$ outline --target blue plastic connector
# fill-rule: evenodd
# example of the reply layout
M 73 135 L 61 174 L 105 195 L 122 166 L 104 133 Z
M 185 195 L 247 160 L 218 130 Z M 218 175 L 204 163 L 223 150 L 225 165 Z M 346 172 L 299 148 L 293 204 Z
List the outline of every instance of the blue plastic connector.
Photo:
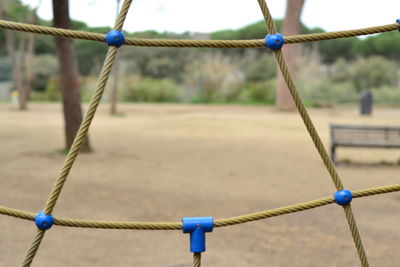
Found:
M 106 35 L 105 40 L 109 46 L 113 46 L 120 47 L 125 42 L 125 38 L 124 34 L 120 31 L 116 30 L 110 30 Z
M 35 217 L 35 222 L 37 227 L 42 230 L 47 230 L 52 227 L 52 226 L 54 223 L 54 218 L 52 215 L 48 215 L 46 214 L 42 211 L 40 211 Z
M 269 48 L 273 50 L 276 50 L 281 49 L 284 44 L 284 39 L 282 35 L 278 33 L 274 34 L 268 34 L 265 38 L 265 45 Z
M 183 228 L 183 233 L 190 233 L 190 251 L 194 253 L 200 253 L 206 251 L 205 240 L 205 232 L 213 232 L 214 223 L 212 217 L 192 217 L 188 218 L 182 218 Z
M 335 192 L 334 195 L 334 199 L 336 203 L 343 206 L 349 204 L 352 200 L 352 194 L 350 190 L 344 189 L 345 190 L 340 190 Z

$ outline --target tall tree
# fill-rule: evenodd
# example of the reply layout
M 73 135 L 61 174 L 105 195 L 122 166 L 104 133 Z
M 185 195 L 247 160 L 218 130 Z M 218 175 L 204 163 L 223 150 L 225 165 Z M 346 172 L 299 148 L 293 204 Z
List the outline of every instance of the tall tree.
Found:
M 290 35 L 295 35 L 300 33 L 301 27 L 301 22 L 300 20 L 301 14 L 305 0 L 287 0 L 287 4 L 285 18 L 283 22 L 281 32 L 283 36 Z M 294 110 L 294 105 L 289 91 L 283 77 L 282 76 L 280 70 L 278 70 L 278 85 L 276 95 L 276 105 L 278 109 L 285 110 Z M 289 69 L 294 77 L 296 72 L 300 49 L 299 44 L 292 44 L 285 46 L 282 50 L 283 54 L 285 58 Z
M 73 42 L 73 40 L 59 37 L 55 37 L 59 65 L 60 85 L 62 95 L 63 109 L 65 124 L 66 148 L 69 150 L 82 120 L 82 110 L 80 100 L 80 88 L 78 68 Z M 69 0 L 53 0 L 53 4 L 54 26 L 60 28 L 71 29 L 71 22 L 69 14 Z M 91 150 L 89 143 L 89 139 L 87 139 L 83 145 L 81 151 L 84 152 L 90 152 Z

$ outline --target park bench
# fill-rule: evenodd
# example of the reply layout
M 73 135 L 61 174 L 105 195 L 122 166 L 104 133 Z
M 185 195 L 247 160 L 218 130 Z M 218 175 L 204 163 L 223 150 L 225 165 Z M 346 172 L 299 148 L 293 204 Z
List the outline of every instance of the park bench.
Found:
M 400 148 L 400 127 L 374 126 L 362 126 L 340 125 L 336 125 L 330 124 L 331 148 L 331 157 L 332 161 L 336 164 L 336 148 L 340 146 L 343 147 L 355 147 L 378 148 Z

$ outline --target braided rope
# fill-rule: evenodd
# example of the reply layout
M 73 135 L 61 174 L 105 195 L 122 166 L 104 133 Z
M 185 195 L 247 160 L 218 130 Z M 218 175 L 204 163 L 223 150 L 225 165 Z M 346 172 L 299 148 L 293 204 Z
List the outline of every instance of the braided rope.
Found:
M 265 47 L 264 39 L 248 40 L 199 40 L 177 39 L 157 39 L 135 38 L 125 38 L 125 45 L 133 46 L 156 47 L 199 47 L 222 48 L 261 48 Z M 105 34 L 95 33 L 51 27 L 28 24 L 9 21 L 4 20 L 0 20 L 0 28 L 27 32 L 41 34 L 70 38 L 104 42 Z M 317 33 L 301 35 L 286 36 L 284 39 L 286 44 L 290 44 L 325 40 L 342 38 L 358 36 L 398 30 L 400 29 L 400 24 L 395 23 L 386 25 L 359 29 L 324 33 Z M 274 33 L 277 31 L 275 30 L 269 33 Z
M 392 31 L 400 29 L 400 24 L 396 23 L 374 27 L 365 28 L 353 30 L 340 31 L 323 33 L 317 33 L 301 35 L 297 35 L 289 36 L 285 37 L 285 43 L 288 44 L 317 41 L 334 39 L 343 38 L 353 37 L 357 36 L 373 34 L 385 32 Z
M 85 139 L 99 104 L 118 49 L 110 46 L 100 75 L 96 89 L 84 118 L 58 177 L 45 204 L 44 210 L 45 214 L 51 214 L 74 162 Z M 344 188 L 343 184 L 309 116 L 288 69 L 281 50 L 273 51 L 278 64 L 292 96 L 294 102 L 313 141 L 337 189 L 340 190 Z M 127 38 L 125 44 L 135 46 L 180 47 L 219 47 L 223 48 L 234 47 L 265 47 L 264 40 L 189 40 Z M 182 223 L 178 222 L 121 222 L 59 218 L 55 218 L 55 224 L 62 226 L 90 228 L 117 229 L 160 230 L 178 230 L 182 228 Z M 334 203 L 334 199 L 330 196 L 324 198 L 297 204 L 240 216 L 217 220 L 214 222 L 215 227 L 220 227 L 244 223 L 267 218 L 314 208 Z M 0 20 L 0 28 L 55 36 L 104 42 L 105 35 L 101 34 L 34 25 Z M 400 30 L 400 24 L 396 23 L 381 26 L 352 30 L 324 33 L 288 36 L 284 38 L 286 44 L 299 43 L 350 37 L 396 30 Z M 350 204 L 343 207 L 357 250 L 361 263 L 363 267 L 369 266 Z M 400 184 L 353 191 L 354 198 L 392 192 L 400 190 Z M 38 230 L 23 262 L 23 266 L 29 267 L 37 251 L 46 231 Z M 6 215 L 33 221 L 36 214 L 20 210 L 0 206 L 0 214 Z M 276 33 L 276 29 L 267 5 L 264 0 L 258 0 L 263 15 L 270 33 Z M 121 31 L 132 0 L 125 0 L 116 20 L 114 29 Z M 200 267 L 201 263 L 201 253 L 194 253 L 193 266 Z
M 182 222 L 124 222 L 112 221 L 90 220 L 85 220 L 54 217 L 54 225 L 69 227 L 94 228 L 109 229 L 124 229 L 147 230 L 182 230 Z M 327 205 L 334 203 L 332 196 L 329 196 L 319 199 L 306 202 L 258 212 L 229 218 L 215 220 L 214 225 L 216 227 L 222 227 L 240 224 L 268 218 L 315 208 Z M 353 198 L 358 198 L 400 191 L 400 184 L 391 185 L 352 191 Z M 34 221 L 35 213 L 25 211 L 2 206 L 0 206 L 0 214 L 27 220 Z
M 194 253 L 193 258 L 193 267 L 200 267 L 201 265 L 201 253 Z
M 352 210 L 351 209 L 351 205 L 349 204 L 343 207 L 350 229 L 354 242 L 356 245 L 357 252 L 362 266 L 365 267 L 369 266 L 365 250 L 362 243 L 361 239 Z
M 344 188 L 343 184 L 335 167 L 329 155 L 326 150 L 318 133 L 308 113 L 289 71 L 281 50 L 275 50 L 274 53 L 278 64 L 292 96 L 294 102 L 302 119 L 321 158 L 328 171 L 337 190 L 343 190 Z
M 22 264 L 23 267 L 29 267 L 31 264 L 36 254 L 42 240 L 46 231 L 38 229 L 35 236 Z
M 94 95 L 90 102 L 88 111 L 85 116 L 74 139 L 72 146 L 66 157 L 63 167 L 59 175 L 54 184 L 50 194 L 46 202 L 44 209 L 44 214 L 51 214 L 53 210 L 70 171 L 82 145 L 86 138 L 89 128 L 101 99 L 117 52 L 117 48 L 112 46 L 108 50 L 106 58 L 98 82 Z M 24 267 L 29 267 L 33 260 L 46 231 L 39 229 L 25 257 L 23 264 Z M 125 0 L 118 17 L 115 26 L 120 30 L 125 19 L 132 0 Z
M 299 113 L 300 114 L 314 144 L 323 162 L 326 167 L 337 190 L 343 190 L 344 188 L 343 184 L 336 169 L 325 148 L 319 135 L 314 126 L 312 121 L 307 112 L 307 111 L 289 71 L 281 49 L 277 50 L 274 50 L 275 57 L 288 88 Z M 361 239 L 350 204 L 343 207 L 349 226 L 362 266 L 367 267 L 369 266 L 365 251 Z M 273 20 L 266 3 L 265 0 L 258 0 L 259 4 L 264 16 L 269 32 L 274 33 L 275 29 Z

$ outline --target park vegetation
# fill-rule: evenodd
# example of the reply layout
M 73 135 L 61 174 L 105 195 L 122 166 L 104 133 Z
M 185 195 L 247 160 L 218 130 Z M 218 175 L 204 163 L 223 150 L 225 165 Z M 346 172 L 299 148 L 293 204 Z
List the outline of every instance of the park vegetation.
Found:
M 276 66 L 273 55 L 268 49 L 159 48 L 141 47 L 121 47 L 120 52 L 120 69 L 118 73 L 119 87 L 119 101 L 132 102 L 175 102 L 208 103 L 274 104 L 277 83 Z M 295 79 L 301 94 L 307 104 L 314 105 L 328 105 L 338 103 L 353 103 L 357 101 L 361 92 L 365 90 L 371 90 L 377 103 L 400 105 L 400 50 L 398 45 L 400 41 L 400 33 L 396 31 L 362 38 L 350 38 L 302 44 L 298 69 Z M 29 96 L 30 101 L 61 101 L 61 96 L 56 51 L 54 40 L 51 36 L 37 35 L 34 43 L 33 78 Z M 97 77 L 106 53 L 107 45 L 102 43 L 80 40 L 74 40 L 78 64 L 83 101 L 88 101 L 95 87 Z M 203 35 L 211 39 L 262 39 L 267 33 L 265 23 L 261 21 L 241 28 L 218 31 Z M 147 31 L 125 34 L 130 37 L 151 38 L 174 38 L 178 39 L 197 38 L 196 33 L 178 33 Z M 12 67 L 4 44 L 0 49 L 0 84 L 10 81 Z M 12 20 L 22 22 L 26 21 L 31 10 L 17 1 L 10 12 Z M 105 33 L 111 29 L 107 27 L 91 27 L 80 21 L 73 21 L 71 27 L 77 30 Z M 301 33 L 324 32 L 321 28 L 309 28 L 301 24 Z M 37 18 L 37 24 L 51 26 L 52 22 Z M 5 32 L 0 30 L 0 43 L 5 44 Z M 17 33 L 16 43 L 24 39 L 25 33 Z M 110 87 L 105 96 L 104 101 L 110 100 Z M 278 30 L 283 22 L 277 19 Z M 17 55 L 22 53 L 17 47 Z

